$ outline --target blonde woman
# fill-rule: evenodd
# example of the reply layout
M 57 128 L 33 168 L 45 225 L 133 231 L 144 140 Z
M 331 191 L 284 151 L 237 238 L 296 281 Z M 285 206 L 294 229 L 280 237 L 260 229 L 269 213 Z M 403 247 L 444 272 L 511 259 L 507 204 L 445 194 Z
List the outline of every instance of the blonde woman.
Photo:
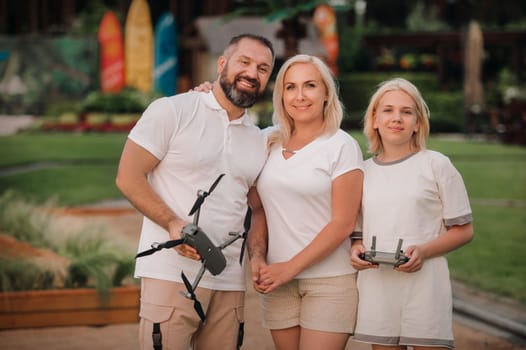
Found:
M 286 61 L 277 74 L 273 95 L 274 112 L 273 117 L 274 126 L 269 129 L 269 157 L 257 181 L 257 192 L 265 213 L 267 230 L 252 230 L 249 235 L 248 246 L 255 289 L 262 294 L 263 325 L 270 330 L 276 349 L 319 349 L 321 343 L 325 349 L 344 349 L 348 339 L 354 328 L 357 303 L 356 272 L 348 263 L 350 243 L 349 236 L 354 228 L 361 198 L 363 173 L 362 169 L 363 161 L 359 145 L 351 136 L 340 129 L 343 112 L 336 90 L 336 85 L 328 67 L 318 58 L 306 55 L 297 55 Z

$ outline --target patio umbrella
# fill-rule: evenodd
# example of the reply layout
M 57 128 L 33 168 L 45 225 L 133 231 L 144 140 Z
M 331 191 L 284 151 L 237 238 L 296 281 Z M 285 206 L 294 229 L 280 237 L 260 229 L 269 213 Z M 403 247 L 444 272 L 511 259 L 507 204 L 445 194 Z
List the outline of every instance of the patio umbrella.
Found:
M 481 76 L 483 53 L 483 34 L 477 21 L 471 21 L 468 29 L 464 47 L 464 104 L 465 110 L 468 115 L 479 114 L 484 110 L 484 102 L 483 89 L 481 80 Z

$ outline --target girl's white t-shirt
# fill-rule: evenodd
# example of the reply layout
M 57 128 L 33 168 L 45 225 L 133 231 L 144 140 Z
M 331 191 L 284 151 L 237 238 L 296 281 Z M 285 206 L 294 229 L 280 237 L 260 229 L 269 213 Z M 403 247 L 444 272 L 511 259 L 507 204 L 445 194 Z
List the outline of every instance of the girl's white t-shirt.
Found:
M 403 239 L 403 250 L 406 246 L 421 244 L 436 238 L 446 230 L 446 226 L 456 225 L 471 222 L 471 209 L 466 189 L 462 177 L 447 157 L 437 151 L 423 150 L 401 161 L 390 163 L 377 163 L 373 157 L 365 162 L 364 190 L 362 199 L 363 239 L 364 246 L 369 249 L 372 242 L 372 236 L 376 236 L 376 251 L 395 252 L 399 238 Z

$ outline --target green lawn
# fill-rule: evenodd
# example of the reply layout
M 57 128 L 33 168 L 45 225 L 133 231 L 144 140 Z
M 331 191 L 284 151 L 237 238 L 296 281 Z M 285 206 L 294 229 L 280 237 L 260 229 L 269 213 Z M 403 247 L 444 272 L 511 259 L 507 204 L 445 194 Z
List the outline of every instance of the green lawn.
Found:
M 0 137 L 0 168 L 9 166 L 18 165 L 36 162 L 51 161 L 97 162 L 106 161 L 110 161 L 115 164 L 118 160 L 127 135 L 123 133 L 99 134 L 52 133 L 45 134 L 25 134 Z
M 514 298 L 526 304 L 526 263 L 522 260 L 526 247 L 526 148 L 475 141 L 460 141 L 432 136 L 427 147 L 448 155 L 463 177 L 470 196 L 474 216 L 475 238 L 471 243 L 448 255 L 453 278 L 483 289 Z M 56 133 L 0 137 L 0 193 L 10 188 L 41 203 L 53 196 L 60 205 L 78 205 L 108 199 L 122 198 L 114 183 L 118 160 L 126 138 L 126 134 L 88 134 L 80 135 Z M 5 173 L 14 166 L 26 165 L 32 163 L 42 164 L 42 168 L 26 168 L 17 173 Z M 351 132 L 361 145 L 366 156 L 364 139 L 359 131 Z
M 52 133 L 48 134 L 26 134 L 4 137 L 0 137 L 0 193 L 11 187 L 26 197 L 39 202 L 44 202 L 50 198 L 54 198 L 60 205 L 76 205 L 99 201 L 105 199 L 113 199 L 122 197 L 120 193 L 114 184 L 118 161 L 127 135 L 123 133 L 107 134 L 91 134 Z M 2 170 L 6 171 L 14 169 L 17 171 L 2 174 Z

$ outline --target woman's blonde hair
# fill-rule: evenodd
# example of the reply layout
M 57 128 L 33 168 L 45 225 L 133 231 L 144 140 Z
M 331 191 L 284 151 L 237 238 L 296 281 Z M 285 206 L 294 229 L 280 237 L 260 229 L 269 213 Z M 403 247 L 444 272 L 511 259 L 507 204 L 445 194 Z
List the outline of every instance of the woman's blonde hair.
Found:
M 338 97 L 336 82 L 328 66 L 320 59 L 314 56 L 300 54 L 292 57 L 283 64 L 278 72 L 275 83 L 273 94 L 273 106 L 274 110 L 272 118 L 276 130 L 269 135 L 269 144 L 279 141 L 283 144 L 287 142 L 294 131 L 295 126 L 294 121 L 286 111 L 283 102 L 284 79 L 285 75 L 289 68 L 296 64 L 303 63 L 313 64 L 318 70 L 326 88 L 327 98 L 324 109 L 323 124 L 323 134 L 334 134 L 340 127 L 343 116 L 343 106 Z
M 426 148 L 426 141 L 429 135 L 430 126 L 429 121 L 430 113 L 428 107 L 416 86 L 407 80 L 402 78 L 395 78 L 385 81 L 379 84 L 378 88 L 371 98 L 364 117 L 364 125 L 363 130 L 368 142 L 368 152 L 372 154 L 380 154 L 384 149 L 381 137 L 377 129 L 373 128 L 375 115 L 380 100 L 386 92 L 399 90 L 408 94 L 412 99 L 415 105 L 416 114 L 419 125 L 418 131 L 415 132 L 412 137 L 412 146 L 416 151 L 421 150 Z

